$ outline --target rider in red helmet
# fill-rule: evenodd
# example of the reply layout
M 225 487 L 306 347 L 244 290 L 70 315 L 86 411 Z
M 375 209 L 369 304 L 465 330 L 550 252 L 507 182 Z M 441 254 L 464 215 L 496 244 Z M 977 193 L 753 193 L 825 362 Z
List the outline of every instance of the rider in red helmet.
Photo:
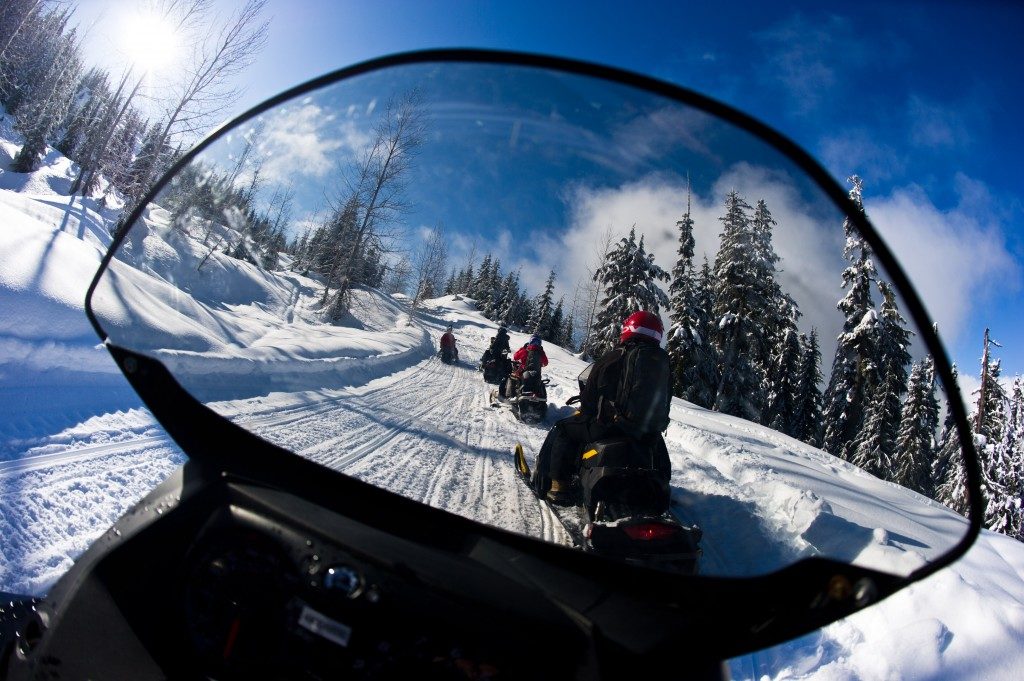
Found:
M 624 320 L 618 345 L 592 364 L 584 373 L 587 377 L 581 391 L 579 412 L 555 423 L 538 454 L 533 475 L 533 486 L 538 495 L 558 504 L 571 503 L 574 498 L 569 484 L 576 469 L 581 446 L 619 431 L 616 400 L 618 396 L 625 358 L 631 349 L 641 344 L 654 348 L 663 354 L 665 350 L 660 347 L 664 332 L 664 327 L 658 315 L 645 311 L 637 311 Z M 670 400 L 670 374 L 662 376 L 644 377 Z M 669 465 L 666 452 L 660 454 L 659 465 L 668 473 Z M 667 413 L 667 401 L 664 407 Z

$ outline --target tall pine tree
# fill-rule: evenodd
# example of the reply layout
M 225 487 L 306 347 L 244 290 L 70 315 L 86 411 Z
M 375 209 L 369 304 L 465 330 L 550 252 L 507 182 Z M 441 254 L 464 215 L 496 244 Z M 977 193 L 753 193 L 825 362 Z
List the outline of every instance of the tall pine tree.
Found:
M 935 455 L 935 442 L 938 414 L 938 404 L 934 392 L 934 371 L 931 357 L 926 357 L 921 363 L 913 366 L 908 385 L 908 394 L 902 408 L 900 425 L 894 455 L 895 473 L 892 481 L 930 497 L 934 494 L 931 465 Z
M 629 315 L 637 311 L 647 311 L 658 315 L 661 307 L 667 307 L 669 303 L 667 295 L 657 285 L 656 281 L 668 281 L 669 274 L 654 263 L 654 256 L 645 251 L 643 236 L 637 244 L 634 227 L 627 238 L 623 238 L 607 255 L 606 263 L 595 272 L 594 279 L 600 286 L 603 293 L 600 310 L 596 316 L 591 335 L 591 346 L 596 358 L 615 347 L 618 342 L 623 322 Z
M 822 396 L 820 388 L 822 377 L 820 369 L 821 357 L 816 329 L 812 328 L 809 337 L 800 335 L 801 357 L 796 386 L 792 424 L 792 436 L 813 446 L 820 446 L 822 434 Z
M 765 380 L 771 352 L 771 333 L 777 298 L 777 287 L 774 277 L 776 257 L 770 246 L 770 230 L 774 222 L 762 200 L 753 220 L 749 215 L 750 207 L 734 190 L 726 198 L 720 247 L 714 264 L 715 286 L 714 317 L 717 321 L 716 343 L 719 361 L 719 380 L 714 408 L 719 411 L 757 422 L 761 421 L 766 401 Z
M 674 394 L 709 409 L 713 405 L 717 381 L 715 356 L 711 344 L 711 337 L 707 332 L 711 307 L 704 308 L 697 271 L 693 262 L 695 244 L 690 207 L 690 200 L 688 195 L 687 210 L 676 224 L 679 231 L 678 258 L 672 272 L 672 280 L 669 289 L 670 302 L 669 313 L 671 324 L 668 334 L 667 350 L 671 358 Z
M 847 460 L 852 460 L 867 409 L 879 381 L 877 361 L 876 334 L 877 316 L 871 294 L 871 286 L 877 275 L 868 246 L 848 218 L 843 222 L 846 238 L 844 256 L 850 263 L 842 273 L 842 287 L 847 289 L 847 295 L 836 305 L 845 317 L 843 332 L 839 335 L 828 386 L 824 396 L 823 418 L 825 427 L 822 449 Z M 863 211 L 861 178 L 853 175 L 849 180 L 853 185 L 848 195 L 858 209 Z

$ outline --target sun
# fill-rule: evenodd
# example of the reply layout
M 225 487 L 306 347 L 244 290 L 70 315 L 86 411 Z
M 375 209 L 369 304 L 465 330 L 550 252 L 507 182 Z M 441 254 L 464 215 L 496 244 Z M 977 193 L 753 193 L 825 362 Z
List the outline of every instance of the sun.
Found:
M 157 13 L 138 8 L 123 14 L 121 24 L 120 43 L 131 63 L 149 73 L 163 69 L 176 61 L 181 45 L 181 39 L 175 28 L 166 18 Z

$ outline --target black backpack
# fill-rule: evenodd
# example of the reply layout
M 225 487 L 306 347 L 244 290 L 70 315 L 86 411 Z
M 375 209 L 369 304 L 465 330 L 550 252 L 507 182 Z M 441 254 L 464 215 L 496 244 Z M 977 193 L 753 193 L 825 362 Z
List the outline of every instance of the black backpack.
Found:
M 532 346 L 527 352 L 524 369 L 527 371 L 540 372 L 542 367 L 542 351 L 538 348 Z
M 639 343 L 627 348 L 623 358 L 619 383 L 615 400 L 615 424 L 628 434 L 638 438 L 665 431 L 669 424 L 669 413 L 671 397 L 670 386 L 671 367 L 668 353 L 659 346 L 647 343 Z

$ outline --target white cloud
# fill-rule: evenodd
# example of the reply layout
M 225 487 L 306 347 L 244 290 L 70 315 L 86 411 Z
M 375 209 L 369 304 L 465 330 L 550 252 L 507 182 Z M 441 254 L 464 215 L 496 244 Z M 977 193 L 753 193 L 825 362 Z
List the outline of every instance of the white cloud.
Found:
M 805 113 L 816 109 L 822 99 L 829 94 L 838 81 L 835 66 L 839 58 L 846 62 L 860 59 L 860 51 L 855 42 L 840 42 L 835 36 L 849 35 L 850 27 L 846 20 L 834 16 L 823 20 L 810 21 L 799 13 L 789 19 L 755 35 L 764 49 L 766 55 L 758 70 L 764 79 L 778 81 L 784 88 L 799 113 Z
M 272 182 L 285 182 L 296 176 L 307 176 L 320 177 L 335 169 L 341 161 L 365 146 L 369 141 L 366 133 L 358 128 L 353 120 L 348 118 L 339 120 L 332 114 L 328 114 L 316 104 L 307 101 L 296 107 L 287 107 L 273 113 L 267 121 L 264 141 L 260 148 L 264 163 L 262 169 L 263 177 Z
M 910 185 L 896 189 L 885 198 L 867 198 L 864 203 L 868 215 L 913 282 L 932 318 L 937 321 L 949 346 L 954 345 L 967 327 L 972 311 L 995 297 L 998 292 L 1019 292 L 1021 285 L 1021 268 L 1009 251 L 998 218 L 988 207 L 987 192 L 984 186 L 961 175 L 957 180 L 959 203 L 951 209 L 939 209 L 918 185 Z

